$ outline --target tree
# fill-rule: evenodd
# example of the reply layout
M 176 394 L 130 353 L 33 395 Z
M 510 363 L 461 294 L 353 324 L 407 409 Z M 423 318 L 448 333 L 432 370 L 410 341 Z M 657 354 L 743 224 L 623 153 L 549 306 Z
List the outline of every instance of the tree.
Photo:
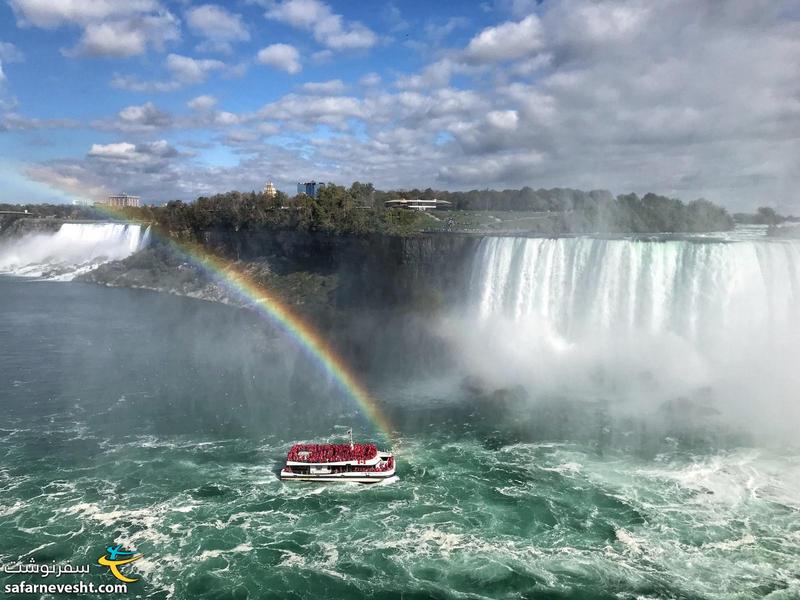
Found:
M 372 183 L 363 184 L 355 180 L 348 191 L 348 192 L 353 199 L 358 205 L 371 207 L 374 206 L 374 197 L 375 191 Z
M 785 218 L 777 213 L 773 208 L 766 206 L 762 206 L 757 209 L 757 219 L 760 224 L 771 225 L 776 225 L 785 221 Z

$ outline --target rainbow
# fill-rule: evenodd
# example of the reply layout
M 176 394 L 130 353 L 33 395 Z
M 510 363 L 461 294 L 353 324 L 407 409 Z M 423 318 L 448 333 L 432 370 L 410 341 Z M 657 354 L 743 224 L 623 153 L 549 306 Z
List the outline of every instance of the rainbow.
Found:
M 196 243 L 181 242 L 163 234 L 158 236 L 228 291 L 239 297 L 260 316 L 293 338 L 337 383 L 341 389 L 353 399 L 375 427 L 391 441 L 392 437 L 392 427 L 377 403 L 349 366 L 321 334 L 276 296 L 230 261 L 215 255 Z M 133 220 L 120 211 L 107 207 L 95 206 L 111 218 L 133 224 Z M 151 225 L 151 236 L 154 229 Z

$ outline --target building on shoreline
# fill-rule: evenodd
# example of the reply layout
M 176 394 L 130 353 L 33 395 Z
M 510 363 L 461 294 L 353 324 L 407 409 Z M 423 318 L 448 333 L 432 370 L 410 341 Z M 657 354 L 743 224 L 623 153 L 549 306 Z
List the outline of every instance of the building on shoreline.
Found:
M 400 208 L 410 210 L 425 211 L 440 208 L 449 208 L 452 204 L 451 202 L 443 200 L 433 199 L 393 199 L 385 202 L 385 206 L 388 208 Z
M 297 194 L 304 194 L 312 198 L 317 198 L 320 190 L 325 187 L 325 183 L 313 181 L 306 182 L 298 182 L 297 187 Z
M 130 195 L 123 192 L 123 193 L 115 195 L 110 195 L 103 201 L 96 202 L 98 204 L 121 208 L 124 207 L 141 207 L 140 197 L 138 196 Z
M 269 198 L 273 198 L 277 195 L 277 191 L 272 181 L 270 179 L 266 184 L 263 190 L 264 195 Z

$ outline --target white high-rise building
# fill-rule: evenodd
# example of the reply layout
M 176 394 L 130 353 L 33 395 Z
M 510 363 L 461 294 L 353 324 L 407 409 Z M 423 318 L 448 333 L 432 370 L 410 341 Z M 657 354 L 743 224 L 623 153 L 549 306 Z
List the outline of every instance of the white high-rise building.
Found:
M 106 200 L 98 203 L 116 207 L 140 207 L 140 197 L 127 194 L 123 192 L 122 194 L 108 196 Z

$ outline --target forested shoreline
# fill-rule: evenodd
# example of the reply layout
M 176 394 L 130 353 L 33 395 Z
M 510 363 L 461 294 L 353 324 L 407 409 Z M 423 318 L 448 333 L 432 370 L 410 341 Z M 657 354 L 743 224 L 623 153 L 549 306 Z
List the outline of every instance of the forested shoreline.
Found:
M 232 191 L 199 198 L 193 202 L 174 200 L 162 205 L 125 208 L 112 213 L 104 206 L 46 205 L 0 205 L 0 211 L 28 212 L 26 216 L 72 220 L 85 219 L 102 219 L 117 216 L 155 224 L 176 236 L 198 239 L 201 232 L 211 229 L 234 230 L 293 230 L 348 234 L 382 233 L 396 235 L 441 231 L 527 232 L 545 235 L 607 233 L 688 233 L 731 230 L 735 220 L 725 209 L 705 199 L 699 199 L 688 202 L 651 193 L 642 196 L 627 194 L 615 196 L 604 190 L 583 191 L 568 188 L 503 190 L 476 190 L 461 192 L 427 190 L 379 191 L 370 184 L 355 182 L 349 188 L 327 184 L 315 199 L 303 194 L 291 197 L 279 192 L 273 198 L 259 192 Z M 446 210 L 438 210 L 430 214 L 400 209 L 386 209 L 385 201 L 398 198 L 440 199 L 450 203 Z M 19 215 L 5 216 L 0 224 L 4 228 Z

